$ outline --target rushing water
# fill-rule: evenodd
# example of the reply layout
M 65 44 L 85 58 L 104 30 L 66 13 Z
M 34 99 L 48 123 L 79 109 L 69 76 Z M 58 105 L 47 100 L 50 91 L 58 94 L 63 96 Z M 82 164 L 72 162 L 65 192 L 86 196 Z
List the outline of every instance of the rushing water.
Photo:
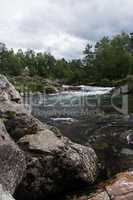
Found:
M 131 144 L 128 144 L 127 137 L 132 134 L 133 130 L 133 122 L 132 111 L 133 113 L 132 104 L 133 100 L 132 96 L 124 95 L 116 95 L 109 93 L 113 88 L 94 87 L 86 86 L 80 86 L 80 91 L 67 91 L 61 92 L 57 94 L 47 95 L 39 93 L 33 94 L 29 94 L 24 96 L 24 101 L 25 105 L 29 104 L 32 114 L 40 119 L 41 121 L 46 122 L 50 125 L 55 126 L 61 131 L 61 133 L 76 142 L 87 145 L 91 145 L 96 151 L 98 155 L 101 167 L 104 173 L 109 177 L 114 173 L 127 169 L 132 168 L 133 164 L 133 149 Z

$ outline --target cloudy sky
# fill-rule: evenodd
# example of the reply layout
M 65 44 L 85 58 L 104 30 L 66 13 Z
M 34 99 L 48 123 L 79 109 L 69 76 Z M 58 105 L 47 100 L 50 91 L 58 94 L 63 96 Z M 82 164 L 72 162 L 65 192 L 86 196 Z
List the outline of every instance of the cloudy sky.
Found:
M 118 33 L 122 31 L 133 32 L 133 0 L 0 0 L 0 42 L 4 42 L 10 48 L 12 47 L 16 49 L 21 48 L 25 49 L 32 48 L 37 51 L 49 51 L 57 57 L 64 57 L 68 59 L 75 58 L 81 56 L 83 50 L 88 41 L 92 43 L 96 42 L 100 38 L 105 35 L 111 36 Z

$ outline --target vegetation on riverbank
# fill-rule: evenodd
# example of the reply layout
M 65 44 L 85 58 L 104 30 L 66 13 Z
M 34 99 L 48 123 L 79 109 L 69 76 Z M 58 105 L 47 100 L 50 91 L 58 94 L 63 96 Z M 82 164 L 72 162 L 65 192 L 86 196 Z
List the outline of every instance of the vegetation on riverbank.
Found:
M 44 80 L 49 80 L 50 83 L 55 82 L 59 82 L 65 84 L 69 84 L 74 85 L 83 84 L 109 86 L 117 86 L 127 82 L 128 78 L 132 76 L 133 72 L 133 34 L 122 33 L 122 34 L 114 36 L 113 38 L 105 37 L 103 38 L 93 46 L 88 43 L 84 51 L 83 50 L 84 55 L 82 59 L 69 60 L 61 59 L 57 59 L 49 53 L 45 52 L 41 52 L 35 53 L 34 50 L 28 49 L 26 52 L 20 49 L 16 52 L 12 49 L 7 49 L 5 44 L 0 43 L 0 72 L 8 76 L 13 83 L 19 89 L 22 87 L 28 87 L 34 91 L 40 90 L 39 91 L 43 90 L 46 82 L 48 82 Z
M 15 87 L 19 92 L 28 91 L 35 92 L 39 91 L 40 92 L 44 92 L 44 91 L 49 94 L 50 93 L 55 93 L 63 89 L 62 86 L 62 82 L 59 81 L 61 80 L 54 80 L 46 79 L 42 77 L 38 76 L 32 76 L 34 77 L 28 76 L 8 76 L 8 78 L 10 81 Z M 127 84 L 130 91 L 133 91 L 133 76 L 131 75 L 126 76 L 128 77 L 119 80 L 107 82 L 89 82 L 86 84 L 93 86 L 97 86 L 114 87 L 121 86 Z
M 45 91 L 47 93 L 54 93 L 58 91 L 61 87 L 61 86 L 58 82 L 58 81 L 51 80 L 49 79 L 44 79 L 43 77 L 37 76 L 33 76 L 33 77 L 26 75 L 28 76 L 8 76 L 8 78 L 10 81 L 15 87 L 19 92 L 25 92 L 23 91 L 27 92 L 25 91 L 35 92 L 40 91 L 38 92 L 43 92 Z

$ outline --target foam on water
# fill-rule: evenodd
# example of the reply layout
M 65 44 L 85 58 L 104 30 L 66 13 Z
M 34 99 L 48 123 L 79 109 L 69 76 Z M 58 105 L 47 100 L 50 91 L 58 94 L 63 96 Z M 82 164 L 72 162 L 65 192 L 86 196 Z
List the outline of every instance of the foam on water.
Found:
M 76 87 L 80 88 L 80 90 L 78 91 L 71 91 L 73 90 L 67 91 L 63 91 L 56 94 L 50 94 L 50 96 L 54 96 L 61 95 L 67 96 L 67 98 L 71 98 L 73 96 L 78 96 L 76 97 L 81 96 L 90 96 L 99 95 L 108 94 L 114 89 L 111 87 L 103 87 L 87 86 L 81 85 Z

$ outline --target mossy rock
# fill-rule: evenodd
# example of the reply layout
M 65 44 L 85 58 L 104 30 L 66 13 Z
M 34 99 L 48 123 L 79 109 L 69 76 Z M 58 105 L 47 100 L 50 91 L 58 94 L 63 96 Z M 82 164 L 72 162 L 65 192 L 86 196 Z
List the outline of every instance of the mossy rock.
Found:
M 61 136 L 62 138 L 62 134 L 59 129 L 54 126 L 49 126 L 49 129 L 54 132 L 56 136 L 60 138 Z
M 59 92 L 58 91 L 56 87 L 52 86 L 46 86 L 44 89 L 44 90 L 46 94 L 51 94 Z
M 100 144 L 95 144 L 94 147 L 96 150 L 102 150 L 110 148 L 108 147 L 110 146 L 106 143 L 98 143 Z
M 16 112 L 12 111 L 9 111 L 5 114 L 7 114 L 8 118 L 14 118 L 16 116 Z
M 101 80 L 100 83 L 101 85 L 106 86 L 110 86 L 111 85 L 111 81 L 109 79 L 105 78 Z
M 58 87 L 60 88 L 61 87 L 58 83 L 58 82 L 53 80 L 47 79 L 41 78 L 43 77 L 36 76 L 32 77 L 28 76 L 18 76 L 14 77 L 9 77 L 9 79 L 11 82 L 19 92 L 27 91 L 34 92 L 44 92 L 44 91 L 48 94 L 52 93 L 56 93 L 58 91 L 57 88 Z

